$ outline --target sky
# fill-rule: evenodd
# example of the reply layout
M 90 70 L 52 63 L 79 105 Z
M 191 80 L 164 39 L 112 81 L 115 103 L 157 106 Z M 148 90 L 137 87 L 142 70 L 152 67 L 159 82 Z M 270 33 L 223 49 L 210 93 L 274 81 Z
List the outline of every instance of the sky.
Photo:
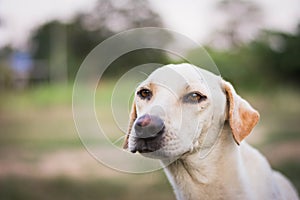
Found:
M 4 19 L 0 23 L 0 47 L 9 43 L 18 48 L 25 46 L 26 40 L 37 27 L 51 20 L 56 19 L 63 21 L 69 21 L 79 12 L 89 12 L 95 4 L 97 0 L 53 0 L 49 1 L 43 0 L 0 0 L 0 18 Z M 150 5 L 161 17 L 164 23 L 164 27 L 181 33 L 201 43 L 208 39 L 213 30 L 217 29 L 224 24 L 224 16 L 216 11 L 216 3 L 220 0 L 150 0 Z M 295 31 L 300 18 L 300 0 L 251 0 L 261 7 L 263 15 L 263 20 L 259 21 L 260 28 L 272 29 L 289 32 Z M 254 29 L 246 32 L 250 38 L 255 36 L 258 31 Z
M 182 32 L 192 37 L 201 39 L 205 37 L 208 31 L 215 28 L 220 25 L 222 15 L 218 15 L 215 9 L 215 6 L 218 0 L 187 0 L 183 1 L 165 0 L 151 0 L 152 4 L 162 17 L 168 27 Z M 300 20 L 300 0 L 284 0 L 286 1 L 278 0 L 251 0 L 261 7 L 264 16 L 263 25 L 264 27 L 274 29 L 286 31 L 294 31 L 297 24 Z

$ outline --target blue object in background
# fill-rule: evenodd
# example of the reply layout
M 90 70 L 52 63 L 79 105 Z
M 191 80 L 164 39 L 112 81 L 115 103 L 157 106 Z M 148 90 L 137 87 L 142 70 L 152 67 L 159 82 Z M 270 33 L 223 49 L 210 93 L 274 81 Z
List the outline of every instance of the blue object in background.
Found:
M 23 52 L 17 51 L 13 53 L 11 61 L 11 66 L 15 72 L 20 73 L 27 73 L 32 69 L 33 65 L 33 61 L 30 54 L 25 52 Z

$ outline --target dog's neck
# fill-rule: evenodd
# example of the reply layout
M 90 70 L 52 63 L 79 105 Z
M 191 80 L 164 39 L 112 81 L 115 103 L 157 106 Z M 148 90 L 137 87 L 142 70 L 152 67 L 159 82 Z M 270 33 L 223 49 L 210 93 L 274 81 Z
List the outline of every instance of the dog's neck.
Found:
M 177 160 L 165 168 L 165 171 L 176 193 L 177 199 L 187 199 L 191 200 L 196 199 L 225 199 L 230 196 L 231 193 L 238 191 L 244 191 L 240 183 L 243 181 L 242 172 L 243 167 L 241 167 L 242 163 L 238 163 L 243 159 L 239 159 L 240 153 L 237 145 L 232 138 L 231 131 L 229 126 L 225 126 L 220 137 L 210 153 L 205 157 L 202 156 L 200 151 L 189 155 Z M 221 176 L 223 180 L 219 180 Z

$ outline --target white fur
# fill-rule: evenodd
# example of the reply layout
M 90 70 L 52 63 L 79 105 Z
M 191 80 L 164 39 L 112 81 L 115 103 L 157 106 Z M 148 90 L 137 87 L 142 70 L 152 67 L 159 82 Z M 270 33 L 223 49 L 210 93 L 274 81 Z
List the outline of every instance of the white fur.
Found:
M 177 199 L 184 200 L 208 199 L 211 200 L 217 199 L 270 200 L 284 199 L 289 200 L 298 200 L 297 193 L 291 184 L 285 177 L 271 169 L 266 159 L 256 150 L 250 146 L 244 141 L 238 145 L 232 135 L 232 130 L 228 121 L 228 111 L 226 95 L 221 83 L 225 82 L 218 76 L 189 64 L 181 64 L 177 65 L 168 65 L 157 70 L 150 75 L 139 87 L 150 87 L 154 90 L 152 100 L 150 101 L 145 101 L 135 98 L 136 112 L 137 117 L 147 113 L 160 116 L 165 122 L 166 131 L 164 137 L 161 142 L 163 147 L 156 152 L 144 154 L 142 155 L 154 158 L 161 159 L 163 164 L 167 166 L 164 169 L 170 182 L 174 189 Z M 207 96 L 207 100 L 198 104 L 183 104 L 180 98 L 190 91 L 198 91 Z M 128 149 L 134 148 L 135 140 L 131 135 L 134 135 L 134 130 L 130 129 L 128 141 Z M 170 165 L 169 160 L 174 161 Z

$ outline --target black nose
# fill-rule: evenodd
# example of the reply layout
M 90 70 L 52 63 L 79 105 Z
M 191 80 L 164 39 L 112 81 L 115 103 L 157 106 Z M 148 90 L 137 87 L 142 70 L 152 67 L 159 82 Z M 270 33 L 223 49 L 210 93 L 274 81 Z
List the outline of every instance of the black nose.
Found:
M 161 118 L 158 117 L 153 115 L 145 114 L 137 119 L 134 126 L 136 137 L 141 138 L 154 138 L 163 132 L 164 127 L 164 123 Z

